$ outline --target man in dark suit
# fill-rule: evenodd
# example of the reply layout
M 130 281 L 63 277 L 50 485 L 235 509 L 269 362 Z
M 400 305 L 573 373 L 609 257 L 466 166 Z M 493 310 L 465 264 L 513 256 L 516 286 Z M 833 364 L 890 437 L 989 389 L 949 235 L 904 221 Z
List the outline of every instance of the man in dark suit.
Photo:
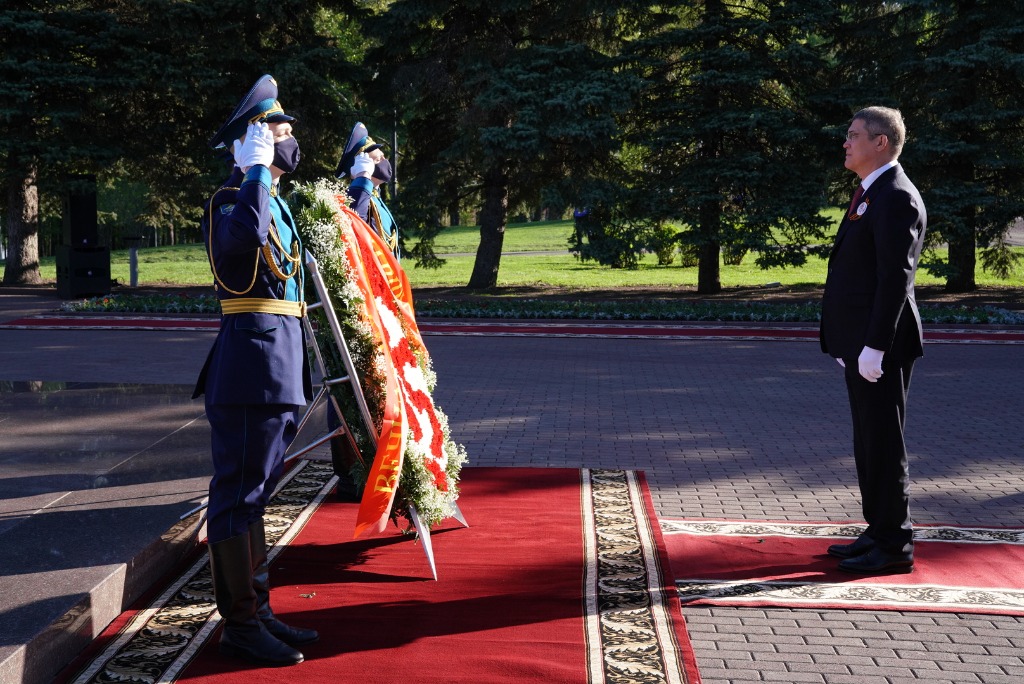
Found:
M 843 365 L 852 413 L 855 460 L 867 529 L 854 543 L 829 546 L 828 554 L 841 558 L 839 569 L 862 574 L 909 572 L 913 570 L 913 534 L 909 503 L 909 476 L 904 434 L 907 395 L 915 359 L 923 355 L 921 323 L 914 292 L 914 280 L 926 230 L 927 216 L 920 194 L 897 161 L 905 140 L 905 127 L 899 110 L 871 106 L 856 113 L 845 136 L 846 166 L 862 180 L 839 229 L 830 257 L 822 305 L 820 336 L 822 350 Z
M 291 627 L 276 618 L 270 608 L 268 569 L 263 518 L 265 507 L 283 472 L 284 454 L 296 433 L 298 412 L 313 397 L 302 320 L 305 314 L 301 246 L 288 205 L 279 196 L 280 177 L 295 170 L 301 155 L 291 129 L 295 119 L 283 112 L 275 80 L 267 74 L 259 79 L 209 143 L 216 149 L 230 147 L 236 161 L 231 176 L 205 206 L 202 228 L 222 315 L 220 330 L 199 377 L 194 397 L 205 394 L 206 413 L 211 426 L 214 475 L 210 484 L 207 525 L 209 554 L 217 607 L 226 622 L 219 647 L 223 653 L 273 665 L 302 663 L 303 654 L 294 647 L 317 641 L 316 631 Z

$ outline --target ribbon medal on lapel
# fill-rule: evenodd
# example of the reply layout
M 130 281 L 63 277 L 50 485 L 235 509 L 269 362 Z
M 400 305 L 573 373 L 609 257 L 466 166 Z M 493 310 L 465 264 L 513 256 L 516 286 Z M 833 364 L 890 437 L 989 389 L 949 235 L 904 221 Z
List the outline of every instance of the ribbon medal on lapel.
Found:
M 848 215 L 849 220 L 854 221 L 859 220 L 867 211 L 870 203 L 870 199 L 866 199 L 859 204 L 854 212 Z

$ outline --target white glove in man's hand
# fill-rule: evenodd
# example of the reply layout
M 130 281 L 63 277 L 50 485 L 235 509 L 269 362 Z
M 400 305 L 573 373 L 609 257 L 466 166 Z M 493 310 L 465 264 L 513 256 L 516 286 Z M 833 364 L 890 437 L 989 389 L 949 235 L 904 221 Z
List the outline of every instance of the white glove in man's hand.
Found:
M 884 352 L 865 346 L 862 351 L 858 359 L 858 367 L 859 373 L 862 377 L 870 382 L 876 382 L 883 374 L 881 366 Z
M 375 164 L 367 153 L 361 153 L 356 156 L 350 171 L 351 178 L 364 177 L 370 177 L 375 169 Z
M 235 154 L 236 164 L 245 172 L 254 165 L 262 165 L 269 168 L 273 162 L 274 154 L 274 142 L 273 135 L 266 123 L 257 122 L 249 124 L 244 141 Z

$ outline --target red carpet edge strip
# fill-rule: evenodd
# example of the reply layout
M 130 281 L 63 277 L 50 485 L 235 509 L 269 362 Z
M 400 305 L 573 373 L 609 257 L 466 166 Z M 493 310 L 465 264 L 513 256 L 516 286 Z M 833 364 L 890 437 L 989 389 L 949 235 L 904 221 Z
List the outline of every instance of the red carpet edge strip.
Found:
M 760 326 L 720 324 L 595 323 L 457 322 L 432 322 L 428 320 L 419 325 L 424 335 L 449 336 L 537 337 L 587 338 L 762 341 L 769 340 L 817 342 L 819 329 L 815 326 Z M 203 318 L 120 316 L 40 315 L 12 320 L 0 325 L 0 330 L 110 330 L 198 332 L 217 331 L 220 319 Z M 1024 345 L 1024 330 L 991 329 L 925 328 L 925 342 L 929 344 L 993 344 Z

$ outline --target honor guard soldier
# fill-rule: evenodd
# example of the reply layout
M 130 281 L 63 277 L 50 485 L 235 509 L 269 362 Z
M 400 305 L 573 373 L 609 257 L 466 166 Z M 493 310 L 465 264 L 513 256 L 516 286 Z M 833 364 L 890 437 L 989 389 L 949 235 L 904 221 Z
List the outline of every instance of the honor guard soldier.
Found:
M 396 257 L 400 256 L 398 228 L 391 213 L 380 197 L 378 189 L 381 184 L 389 182 L 392 176 L 391 166 L 381 150 L 381 145 L 372 139 L 363 123 L 359 122 L 352 129 L 336 171 L 336 178 L 352 177 L 347 192 L 351 208 L 382 238 Z M 353 451 L 349 441 L 335 437 L 331 442 L 333 469 L 339 480 L 335 490 L 336 496 L 343 501 L 358 501 L 359 489 L 353 481 L 352 468 L 354 464 L 361 463 L 363 459 Z M 336 428 L 341 420 L 331 411 L 328 415 L 329 428 Z
M 381 198 L 379 192 L 379 185 L 390 182 L 392 175 L 392 169 L 390 163 L 385 157 L 380 145 L 370 137 L 364 124 L 358 122 L 353 128 L 336 171 L 336 176 L 340 179 L 347 175 L 351 177 L 348 193 L 352 209 L 378 233 L 396 257 L 400 257 L 399 232 L 393 216 Z
M 255 84 L 209 142 L 214 149 L 230 148 L 236 162 L 231 176 L 204 207 L 202 230 L 222 314 L 220 330 L 199 377 L 194 397 L 205 394 L 205 408 L 211 428 L 214 474 L 210 484 L 207 522 L 209 554 L 217 607 L 225 622 L 220 644 L 222 653 L 277 666 L 302 662 L 304 655 L 295 648 L 318 640 L 317 631 L 290 627 L 275 618 L 269 604 L 268 564 L 263 518 L 265 507 L 283 472 L 285 451 L 296 434 L 298 411 L 313 398 L 302 320 L 305 313 L 300 241 L 289 208 L 279 195 L 280 177 L 295 170 L 301 155 L 292 131 L 293 117 L 286 114 L 278 100 L 277 82 L 265 74 Z

